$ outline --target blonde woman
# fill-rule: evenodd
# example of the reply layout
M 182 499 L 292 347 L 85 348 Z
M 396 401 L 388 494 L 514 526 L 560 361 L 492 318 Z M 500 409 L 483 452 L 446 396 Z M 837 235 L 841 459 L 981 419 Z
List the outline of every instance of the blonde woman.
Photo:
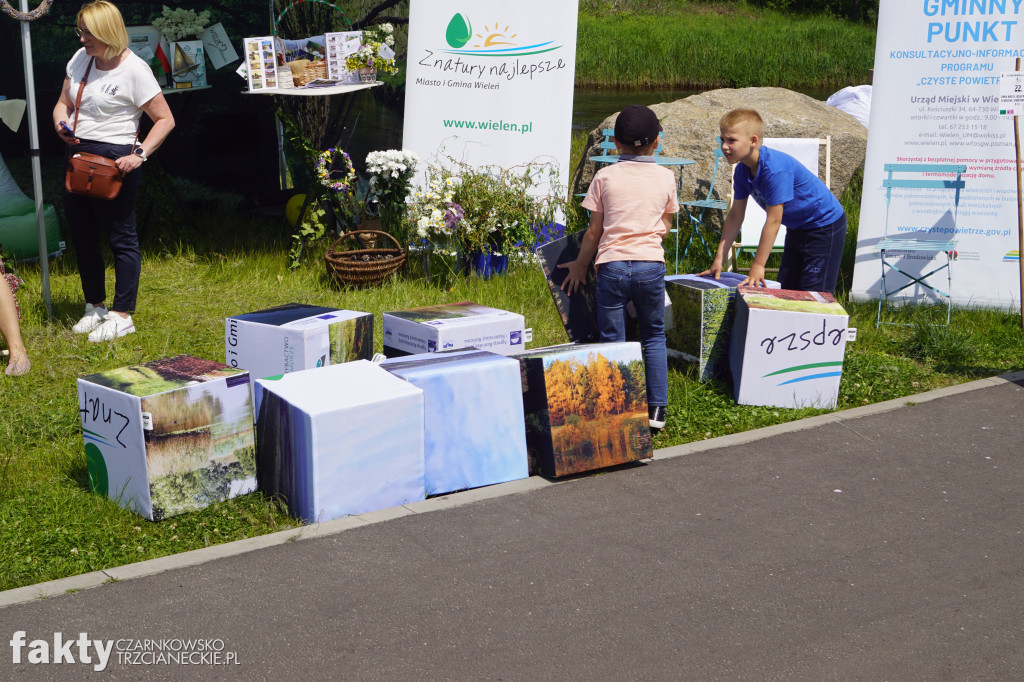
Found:
M 58 136 L 76 152 L 94 153 L 112 159 L 125 176 L 120 194 L 111 201 L 63 192 L 64 206 L 76 255 L 85 301 L 85 315 L 72 327 L 76 333 L 89 333 L 89 342 L 108 341 L 136 331 L 131 314 L 135 308 L 141 269 L 141 257 L 135 223 L 135 203 L 141 176 L 140 166 L 162 144 L 174 126 L 174 119 L 150 67 L 127 48 L 129 40 L 121 13 L 111 2 L 97 0 L 84 5 L 78 13 L 76 31 L 82 46 L 68 62 L 61 95 L 53 111 L 53 124 Z M 105 268 L 100 237 L 104 233 L 114 258 L 115 290 L 111 306 L 106 305 Z M 146 137 L 137 136 L 143 112 L 154 124 Z M 75 104 L 79 89 L 83 88 L 80 108 L 76 113 Z

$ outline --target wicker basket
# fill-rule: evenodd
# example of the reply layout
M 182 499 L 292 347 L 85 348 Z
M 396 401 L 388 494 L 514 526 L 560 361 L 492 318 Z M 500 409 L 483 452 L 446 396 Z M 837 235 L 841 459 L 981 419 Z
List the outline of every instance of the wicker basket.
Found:
M 327 65 L 325 61 L 313 61 L 299 60 L 288 64 L 292 73 L 293 80 L 295 87 L 301 87 L 316 79 L 327 79 Z
M 338 282 L 355 286 L 374 285 L 380 283 L 403 266 L 406 259 L 406 252 L 392 235 L 382 231 L 369 229 L 359 229 L 343 234 L 328 250 L 325 257 L 328 274 Z M 353 242 L 357 249 L 338 251 L 339 246 L 346 240 Z M 385 237 L 394 243 L 394 248 L 378 248 L 378 244 L 386 244 Z

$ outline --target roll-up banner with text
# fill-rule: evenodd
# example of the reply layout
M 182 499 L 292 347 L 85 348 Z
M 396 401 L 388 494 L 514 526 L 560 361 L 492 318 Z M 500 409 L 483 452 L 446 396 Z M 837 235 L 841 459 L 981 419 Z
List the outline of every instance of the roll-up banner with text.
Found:
M 537 187 L 539 193 L 565 196 L 568 182 L 578 0 L 520 0 L 514 3 L 495 0 L 411 0 L 403 147 L 418 153 L 425 163 L 420 164 L 419 180 L 425 164 L 445 165 L 448 158 L 476 167 L 495 166 L 506 169 L 532 162 L 557 164 L 561 188 Z
M 852 298 L 860 300 L 879 297 L 882 264 L 874 247 L 887 230 L 890 237 L 912 239 L 957 239 L 956 249 L 951 253 L 953 303 L 1006 309 L 1019 300 L 1019 247 L 1017 233 L 1016 163 L 1013 119 L 999 115 L 1000 73 L 1015 71 L 1015 59 L 1024 55 L 1024 0 L 881 0 L 879 12 L 871 110 Z M 967 166 L 954 224 L 954 191 L 946 189 L 893 189 L 887 219 L 886 194 L 882 186 L 886 163 L 963 164 Z M 886 252 L 899 269 L 918 276 L 940 267 L 947 261 L 944 252 Z M 938 297 L 916 283 L 896 295 L 896 302 L 938 302 Z M 911 280 L 889 270 L 886 276 L 889 291 Z M 946 290 L 945 271 L 927 280 Z M 950 179 L 954 176 L 932 174 L 932 178 L 916 175 L 918 179 Z

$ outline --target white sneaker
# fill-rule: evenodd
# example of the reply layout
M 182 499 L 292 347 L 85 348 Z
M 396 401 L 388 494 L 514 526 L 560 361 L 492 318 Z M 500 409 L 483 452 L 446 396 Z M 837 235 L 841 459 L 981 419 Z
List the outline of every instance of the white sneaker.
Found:
M 92 331 L 102 324 L 109 310 L 104 305 L 94 306 L 92 304 L 86 303 L 84 316 L 71 328 L 76 333 L 87 333 Z
M 104 318 L 104 322 L 88 335 L 89 342 L 100 342 L 107 341 L 127 335 L 135 332 L 135 328 L 131 316 L 123 317 L 110 311 Z

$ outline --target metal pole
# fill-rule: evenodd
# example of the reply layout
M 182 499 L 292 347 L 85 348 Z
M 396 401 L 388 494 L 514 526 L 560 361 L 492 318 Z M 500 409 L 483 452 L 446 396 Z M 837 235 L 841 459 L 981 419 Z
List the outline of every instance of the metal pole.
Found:
M 1020 284 L 1021 324 L 1024 331 L 1024 198 L 1022 198 L 1021 159 L 1021 148 L 1019 126 L 1020 114 L 1014 116 L 1014 136 L 1016 152 L 1016 173 L 1017 195 L 1019 249 L 1018 254 L 1020 274 Z M 1017 57 L 1015 71 L 1021 72 L 1021 58 Z
M 42 183 L 41 176 L 38 123 L 36 108 L 30 32 L 28 21 L 21 21 L 22 42 L 26 88 L 27 109 L 30 141 L 30 152 L 38 236 L 39 260 L 41 271 L 41 282 L 43 297 L 47 312 L 47 319 L 52 321 L 52 309 L 49 280 L 47 240 L 43 209 Z M 29 12 L 27 0 L 21 0 L 21 10 L 24 14 Z

